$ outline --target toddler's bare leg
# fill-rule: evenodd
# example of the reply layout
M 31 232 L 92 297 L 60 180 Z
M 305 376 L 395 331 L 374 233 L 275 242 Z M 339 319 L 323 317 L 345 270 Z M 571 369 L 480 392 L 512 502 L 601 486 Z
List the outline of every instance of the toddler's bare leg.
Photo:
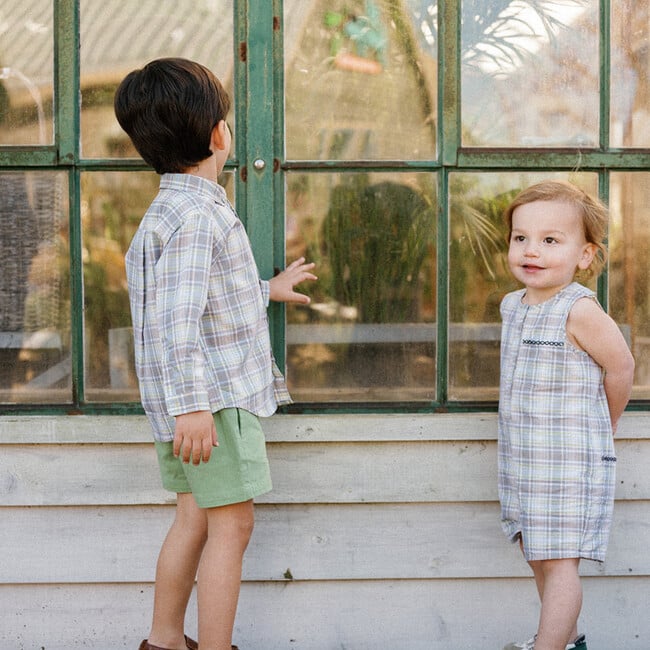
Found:
M 529 563 L 533 570 L 540 595 L 542 605 L 535 650 L 564 650 L 567 644 L 577 636 L 577 622 L 582 604 L 582 589 L 578 571 L 579 561 L 577 557 L 567 559 L 535 561 Z

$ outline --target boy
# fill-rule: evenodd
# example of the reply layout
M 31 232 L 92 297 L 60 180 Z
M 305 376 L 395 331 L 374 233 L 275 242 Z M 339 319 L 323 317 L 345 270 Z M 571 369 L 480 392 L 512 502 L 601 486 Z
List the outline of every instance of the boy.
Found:
M 115 93 L 115 114 L 143 159 L 162 175 L 160 190 L 140 224 L 125 258 L 135 342 L 135 359 L 143 407 L 152 427 L 164 487 L 177 493 L 176 516 L 160 551 L 156 574 L 153 621 L 149 638 L 141 643 L 140 650 L 181 650 L 199 647 L 183 633 L 185 613 L 197 572 L 198 627 L 200 650 L 229 650 L 240 588 L 242 559 L 253 528 L 253 498 L 272 489 L 264 440 L 257 416 L 270 416 L 280 404 L 290 400 L 283 380 L 272 359 L 266 311 L 269 299 L 307 304 L 310 298 L 292 290 L 298 282 L 316 279 L 302 257 L 268 282 L 259 279 L 247 234 L 217 181 L 228 156 L 232 137 L 225 121 L 231 102 L 217 78 L 200 64 L 183 59 L 158 59 L 127 75 Z

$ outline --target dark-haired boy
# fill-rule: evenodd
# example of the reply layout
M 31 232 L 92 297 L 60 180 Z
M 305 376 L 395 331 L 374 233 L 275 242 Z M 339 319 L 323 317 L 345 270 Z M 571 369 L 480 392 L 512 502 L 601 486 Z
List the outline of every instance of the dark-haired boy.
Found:
M 158 557 L 152 629 L 139 650 L 181 650 L 198 646 L 183 633 L 186 608 L 198 570 L 198 627 L 200 650 L 230 650 L 241 579 L 242 559 L 254 525 L 253 498 L 271 489 L 264 437 L 257 417 L 270 415 L 289 398 L 283 379 L 273 362 L 266 311 L 269 300 L 308 303 L 309 298 L 292 290 L 298 282 L 316 279 L 302 257 L 268 282 L 259 279 L 247 234 L 217 180 L 229 153 L 232 138 L 225 120 L 231 102 L 217 78 L 202 65 L 185 59 L 159 59 L 127 75 L 115 94 L 115 114 L 143 159 L 162 175 L 159 192 L 146 213 L 125 257 L 135 341 L 135 358 L 143 407 L 152 426 L 164 487 L 177 493 L 176 516 Z

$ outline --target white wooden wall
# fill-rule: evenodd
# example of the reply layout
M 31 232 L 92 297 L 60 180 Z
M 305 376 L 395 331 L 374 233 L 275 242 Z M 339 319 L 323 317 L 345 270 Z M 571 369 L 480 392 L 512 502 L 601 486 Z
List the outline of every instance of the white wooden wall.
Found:
M 275 490 L 257 501 L 255 531 L 245 561 L 244 580 L 234 639 L 242 650 L 457 650 L 498 650 L 508 641 L 527 638 L 535 630 L 538 608 L 534 584 L 519 551 L 505 541 L 500 531 L 496 489 L 496 416 L 492 414 L 449 414 L 445 415 L 357 415 L 277 416 L 264 421 Z M 153 592 L 152 583 L 158 549 L 173 514 L 172 496 L 161 489 L 146 419 L 116 416 L 12 417 L 0 417 L 0 650 L 135 649 L 148 632 Z M 588 634 L 589 650 L 650 649 L 650 414 L 625 414 L 617 437 L 618 483 L 614 525 L 606 564 L 582 562 L 585 595 L 581 628 Z M 186 631 L 196 633 L 195 602 L 191 605 Z

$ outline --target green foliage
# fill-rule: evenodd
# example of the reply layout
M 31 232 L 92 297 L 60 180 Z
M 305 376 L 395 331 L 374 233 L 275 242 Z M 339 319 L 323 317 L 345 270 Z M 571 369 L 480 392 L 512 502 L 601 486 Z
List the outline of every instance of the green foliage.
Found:
M 580 7 L 585 5 L 585 0 L 504 0 L 463 0 L 461 4 L 462 35 L 461 52 L 462 60 L 465 65 L 479 67 L 481 62 L 489 59 L 498 66 L 510 67 L 530 56 L 529 50 L 524 46 L 522 36 L 529 38 L 535 34 L 532 19 L 533 15 L 540 23 L 547 38 L 552 42 L 559 31 L 566 28 L 566 24 L 558 16 L 562 8 Z M 415 20 L 421 27 L 419 36 L 422 47 L 435 50 L 437 46 L 437 5 L 429 0 L 406 0 L 407 5 Z M 513 33 L 513 25 L 519 26 L 518 33 Z M 426 34 L 432 40 L 427 40 Z
M 507 251 L 506 231 L 502 216 L 506 208 L 517 193 L 517 189 L 494 195 L 476 196 L 475 179 L 465 176 L 455 179 L 450 208 L 450 240 L 449 257 L 450 279 L 450 317 L 453 322 L 464 322 L 468 320 L 493 320 L 499 313 L 484 313 L 486 307 L 485 296 L 498 287 L 508 286 L 511 281 L 505 262 Z M 479 308 L 483 313 L 473 313 Z
M 388 182 L 369 185 L 367 176 L 361 174 L 335 187 L 331 194 L 329 210 L 323 224 L 324 253 L 329 256 L 331 271 L 330 295 L 343 305 L 356 307 L 359 322 L 371 323 L 416 321 L 422 265 L 432 246 L 435 229 L 435 214 L 431 201 L 407 185 Z

